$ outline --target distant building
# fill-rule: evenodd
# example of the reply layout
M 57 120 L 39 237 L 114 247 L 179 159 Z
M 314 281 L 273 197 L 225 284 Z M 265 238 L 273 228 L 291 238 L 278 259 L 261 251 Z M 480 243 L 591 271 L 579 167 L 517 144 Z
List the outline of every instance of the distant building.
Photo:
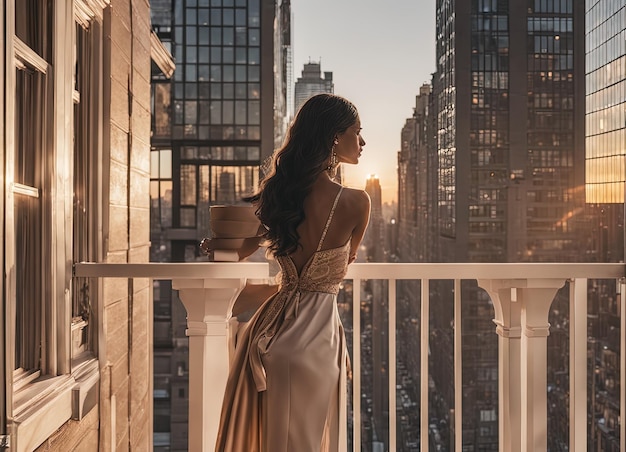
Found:
M 315 63 L 309 62 L 304 65 L 301 76 L 295 81 L 294 108 L 294 115 L 298 111 L 302 104 L 308 99 L 314 95 L 324 93 L 334 93 L 333 72 L 321 72 L 321 63 Z
M 377 262 L 383 262 L 383 257 L 384 249 L 383 245 L 384 229 L 384 220 L 382 214 L 382 192 L 379 178 L 375 175 L 370 175 L 366 181 L 365 191 L 370 195 L 371 205 L 370 221 L 363 242 L 367 249 L 367 257 L 368 261 Z
M 372 399 L 368 407 L 370 411 L 365 414 L 371 424 L 370 440 L 374 451 L 383 444 L 376 446 L 376 441 L 388 437 L 388 392 L 380 389 L 388 387 L 388 366 L 387 327 L 386 314 L 388 310 L 386 282 L 378 280 L 371 280 L 366 283 L 366 292 L 370 294 L 369 302 L 371 311 L 370 323 L 371 329 L 369 336 L 372 366 L 371 379 L 365 385 L 370 387 Z M 371 175 L 367 178 L 365 189 L 371 199 L 371 206 L 370 221 L 363 242 L 366 252 L 368 262 L 385 262 L 387 253 L 385 247 L 386 241 L 385 224 L 382 208 L 382 189 L 378 175 Z
M 457 2 L 437 1 L 437 70 L 433 79 L 434 108 L 437 122 L 437 234 L 438 260 L 446 262 L 512 262 L 583 261 L 584 242 L 581 232 L 584 202 L 584 60 L 585 4 L 574 0 L 535 2 L 504 1 Z M 474 450 L 498 450 L 498 423 L 497 336 L 493 334 L 493 308 L 486 293 L 466 282 L 463 287 L 463 425 L 450 428 L 463 428 L 463 445 Z M 440 361 L 432 371 L 433 382 L 440 396 L 431 415 L 450 424 L 450 414 L 454 406 L 450 385 L 452 364 Z M 446 301 L 433 306 L 433 332 L 441 339 L 431 343 L 435 356 L 450 356 L 452 309 Z M 451 288 L 437 283 L 430 288 L 445 300 Z M 552 417 L 549 428 L 558 428 Z M 560 338 L 549 338 L 549 344 L 553 344 Z
M 432 137 L 433 133 L 433 98 L 430 84 L 423 84 L 415 100 L 415 105 L 412 116 L 407 119 L 401 131 L 401 147 L 398 153 L 398 210 L 397 217 L 398 235 L 396 253 L 399 262 L 436 262 L 436 209 L 435 211 L 437 174 L 436 151 Z M 397 357 L 403 383 L 401 390 L 406 401 L 398 407 L 400 418 L 409 420 L 400 430 L 398 439 L 399 443 L 407 446 L 403 450 L 413 450 L 408 445 L 415 443 L 420 436 L 419 425 L 413 404 L 417 404 L 419 397 L 413 383 L 419 381 L 421 372 L 419 360 L 414 357 L 413 347 L 418 347 L 417 334 L 414 321 L 420 317 L 420 302 L 416 295 L 420 293 L 420 280 L 399 280 L 397 284 L 397 302 L 398 318 L 405 320 L 398 323 L 397 338 L 398 346 Z M 453 353 L 453 344 L 443 333 L 438 339 L 436 347 L 440 353 Z M 433 364 L 431 371 L 437 382 L 438 371 L 441 366 L 449 366 L 448 359 L 438 359 Z M 452 392 L 452 387 L 439 386 L 436 400 L 445 399 L 441 395 L 443 391 Z M 436 442 L 433 434 L 433 450 L 441 447 L 440 437 Z M 431 424 L 431 430 L 438 429 L 438 424 Z M 448 434 L 447 428 L 440 433 L 444 436 Z
M 152 27 L 172 52 L 178 66 L 172 80 L 165 79 L 157 70 L 152 73 L 152 117 L 150 198 L 151 202 L 151 260 L 161 262 L 187 262 L 206 258 L 199 255 L 199 241 L 210 235 L 209 206 L 219 204 L 235 204 L 258 188 L 264 163 L 283 140 L 287 124 L 287 98 L 291 57 L 290 0 L 276 2 L 268 0 L 199 1 L 151 0 Z M 185 334 L 186 314 L 169 281 L 155 281 L 154 301 L 155 407 L 154 431 L 155 451 L 187 451 L 188 383 L 188 339 Z
M 536 2 L 498 1 L 450 3 L 441 1 L 437 9 L 438 25 L 438 69 L 434 89 L 438 104 L 439 208 L 443 258 L 448 261 L 495 262 L 579 261 L 580 247 L 575 222 L 583 206 L 584 166 L 584 2 L 565 0 L 558 2 Z M 524 27 L 512 27 L 512 17 L 518 23 Z M 472 22 L 472 27 L 461 26 Z
M 431 208 L 431 200 L 434 194 L 430 189 L 433 180 L 436 180 L 436 169 L 430 165 L 429 154 L 433 153 L 428 137 L 430 131 L 429 124 L 429 108 L 431 90 L 430 85 L 424 84 L 420 89 L 420 93 L 416 98 L 413 116 L 407 119 L 401 133 L 401 148 L 398 154 L 398 245 L 397 254 L 401 262 L 432 262 L 435 258 L 432 252 L 432 245 L 434 238 L 434 213 Z

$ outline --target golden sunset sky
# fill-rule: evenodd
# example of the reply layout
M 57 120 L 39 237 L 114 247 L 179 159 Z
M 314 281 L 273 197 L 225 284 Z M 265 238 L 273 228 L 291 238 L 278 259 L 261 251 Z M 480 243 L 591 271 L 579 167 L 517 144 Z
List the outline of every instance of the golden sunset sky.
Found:
M 304 63 L 321 61 L 321 70 L 333 72 L 335 93 L 351 100 L 359 110 L 366 144 L 359 166 L 344 165 L 345 185 L 364 188 L 366 178 L 371 174 L 377 174 L 381 181 L 383 200 L 387 202 L 397 199 L 397 153 L 400 148 L 400 133 L 406 119 L 412 116 L 416 96 L 422 83 L 429 83 L 435 68 L 435 0 L 292 0 L 292 24 L 293 82 L 300 78 Z

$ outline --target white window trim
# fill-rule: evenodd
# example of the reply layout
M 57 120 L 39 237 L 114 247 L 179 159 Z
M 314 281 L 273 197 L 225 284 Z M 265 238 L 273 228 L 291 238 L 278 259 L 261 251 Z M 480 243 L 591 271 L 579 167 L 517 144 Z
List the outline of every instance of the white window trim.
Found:
M 47 74 L 48 66 L 48 62 L 31 49 L 15 35 L 14 38 L 14 47 L 16 67 L 23 69 L 29 66 L 41 73 Z
M 74 0 L 74 17 L 76 22 L 85 28 L 88 28 L 92 20 L 96 19 L 101 22 L 103 18 L 103 10 L 110 4 L 110 0 Z
M 14 182 L 10 185 L 10 190 L 15 194 L 17 194 L 35 198 L 39 198 L 39 190 L 38 188 Z
M 73 59 L 67 57 L 74 54 L 75 22 L 86 27 L 85 19 L 102 21 L 104 8 L 109 4 L 109 0 L 64 0 L 54 2 L 54 36 L 53 61 L 59 62 L 54 68 L 15 35 L 15 9 L 20 0 L 6 2 L 6 32 L 8 48 L 13 48 L 14 52 L 7 52 L 4 73 L 6 92 L 15 92 L 15 70 L 30 68 L 45 74 L 54 69 L 53 90 L 54 115 L 48 119 L 53 120 L 52 135 L 55 173 L 65 173 L 67 177 L 55 178 L 51 188 L 52 210 L 56 212 L 49 227 L 53 245 L 50 251 L 51 285 L 47 296 L 54 300 L 53 318 L 49 325 L 52 332 L 49 336 L 55 344 L 48 343 L 46 353 L 49 357 L 48 375 L 41 375 L 41 371 L 29 372 L 15 371 L 15 334 L 15 294 L 14 195 L 40 197 L 39 189 L 14 182 L 15 154 L 15 116 L 10 112 L 5 119 L 6 147 L 6 210 L 6 266 L 7 276 L 4 288 L 7 297 L 6 324 L 8 331 L 4 354 L 7 422 L 11 451 L 32 451 L 70 419 L 81 419 L 98 401 L 100 372 L 98 358 L 88 352 L 77 362 L 71 362 L 71 277 L 72 238 L 66 236 L 66 230 L 72 230 L 72 210 L 73 104 L 78 100 L 73 85 Z M 6 96 L 6 111 L 15 112 L 15 100 Z M 101 294 L 101 286 L 98 280 L 96 291 Z
M 150 41 L 151 46 L 150 48 L 151 58 L 168 79 L 173 75 L 175 68 L 175 63 L 173 57 L 160 40 L 156 33 L 152 30 L 151 34 Z
M 62 375 L 54 378 L 34 380 L 25 385 L 20 391 L 15 393 L 16 405 L 20 400 L 19 406 L 13 409 L 18 412 L 13 417 L 11 437 L 12 444 L 11 449 L 19 452 L 33 450 L 38 446 L 60 427 L 72 417 L 72 390 L 76 383 L 71 375 Z

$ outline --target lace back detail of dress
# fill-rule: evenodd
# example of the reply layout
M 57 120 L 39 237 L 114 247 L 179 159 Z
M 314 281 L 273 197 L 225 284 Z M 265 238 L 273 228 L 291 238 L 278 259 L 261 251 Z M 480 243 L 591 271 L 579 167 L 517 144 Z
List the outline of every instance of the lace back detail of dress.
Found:
M 268 304 L 263 307 L 264 311 L 260 323 L 260 331 L 264 331 L 274 325 L 287 308 L 287 304 L 299 300 L 299 293 L 303 291 L 337 294 L 346 273 L 349 260 L 350 241 L 340 247 L 322 250 L 321 247 L 333 217 L 343 187 L 342 186 L 334 202 L 324 229 L 319 241 L 318 248 L 309 259 L 299 276 L 296 266 L 290 256 L 275 256 L 282 270 L 275 276 L 280 283 L 280 289 L 276 297 L 272 298 Z
M 341 187 L 335 199 L 319 241 L 317 249 L 302 269 L 300 276 L 290 256 L 284 256 L 276 257 L 281 267 L 280 279 L 282 287 L 303 290 L 330 293 L 337 293 L 345 275 L 347 268 L 349 256 L 349 242 L 340 247 L 322 250 L 323 243 L 333 218 L 343 187 Z

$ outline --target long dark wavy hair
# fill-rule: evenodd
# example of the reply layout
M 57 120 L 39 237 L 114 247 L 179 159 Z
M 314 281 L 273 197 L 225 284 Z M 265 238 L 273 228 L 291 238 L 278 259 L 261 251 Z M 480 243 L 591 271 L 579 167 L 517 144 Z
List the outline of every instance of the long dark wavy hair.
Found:
M 269 243 L 268 250 L 278 256 L 291 254 L 300 246 L 297 228 L 305 218 L 303 204 L 319 174 L 328 168 L 334 140 L 340 134 L 356 123 L 358 116 L 355 106 L 344 98 L 330 94 L 319 94 L 308 99 L 299 110 L 288 132 L 283 146 L 274 152 L 268 174 L 262 181 L 258 193 L 244 199 L 257 207 L 256 213 L 262 223 L 267 229 L 265 237 Z

